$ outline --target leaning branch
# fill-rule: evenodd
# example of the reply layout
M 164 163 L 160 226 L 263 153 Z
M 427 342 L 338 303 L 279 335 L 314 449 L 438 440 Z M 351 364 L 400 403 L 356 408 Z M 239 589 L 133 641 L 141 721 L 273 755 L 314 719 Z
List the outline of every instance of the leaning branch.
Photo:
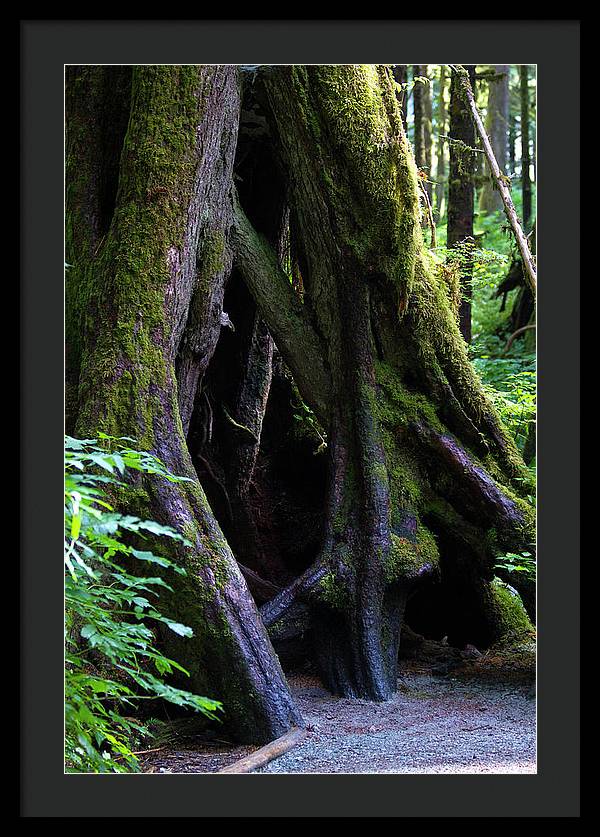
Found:
M 281 591 L 280 587 L 265 579 L 264 579 L 251 569 L 238 562 L 239 568 L 254 598 L 263 602 L 267 602 L 275 597 Z
M 330 376 L 323 360 L 323 346 L 306 310 L 294 290 L 290 281 L 279 265 L 275 254 L 268 244 L 254 229 L 239 204 L 238 198 L 234 192 L 234 225 L 233 229 L 234 263 L 240 271 L 277 346 L 292 373 L 302 396 L 326 427 L 328 423 L 331 386 Z
M 317 559 L 317 561 L 287 587 L 280 591 L 275 597 L 260 608 L 260 615 L 265 627 L 270 628 L 287 613 L 295 602 L 308 594 L 319 582 L 327 572 L 327 567 L 323 559 Z
M 436 246 L 436 229 L 433 217 L 431 203 L 424 183 L 419 177 L 419 184 L 425 207 L 427 218 L 427 222 L 429 226 L 431 234 L 431 239 L 430 246 L 433 250 Z
M 465 93 L 472 114 L 476 129 L 481 139 L 489 166 L 501 196 L 504 206 L 506 215 L 511 226 L 524 264 L 524 274 L 535 300 L 537 285 L 537 273 L 527 239 L 521 227 L 504 174 L 500 170 L 491 145 L 480 116 L 474 97 L 467 71 L 460 65 L 450 65 L 454 72 L 456 72 Z
M 510 349 L 515 339 L 523 333 L 528 330 L 536 328 L 536 324 L 528 324 L 516 330 L 509 338 L 503 350 L 502 354 L 506 354 Z

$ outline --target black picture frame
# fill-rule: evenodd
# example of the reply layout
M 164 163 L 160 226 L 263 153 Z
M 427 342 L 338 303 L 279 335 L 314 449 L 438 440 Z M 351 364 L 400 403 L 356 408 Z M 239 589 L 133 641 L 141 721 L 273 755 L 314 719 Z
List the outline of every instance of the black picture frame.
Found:
M 346 21 L 119 21 L 21 20 L 21 418 L 21 817 L 307 817 L 415 817 L 578 816 L 579 806 L 579 20 L 478 21 L 360 20 Z M 405 62 L 516 63 L 538 64 L 538 243 L 539 277 L 538 326 L 539 397 L 538 450 L 539 519 L 538 774 L 501 776 L 330 775 L 256 776 L 241 779 L 215 775 L 119 776 L 64 775 L 63 764 L 63 583 L 58 554 L 62 548 L 63 406 L 63 68 L 65 63 L 392 63 L 399 59 Z

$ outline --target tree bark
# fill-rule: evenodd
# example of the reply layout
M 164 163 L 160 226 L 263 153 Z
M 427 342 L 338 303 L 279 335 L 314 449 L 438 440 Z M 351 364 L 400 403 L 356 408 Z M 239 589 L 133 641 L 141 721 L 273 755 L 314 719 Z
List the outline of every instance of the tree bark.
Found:
M 429 82 L 424 84 L 422 93 L 423 105 L 423 130 L 424 152 L 424 167 L 428 177 L 425 187 L 430 204 L 432 203 L 433 189 L 431 181 L 432 173 L 432 127 L 433 115 L 431 85 L 431 78 Z M 428 79 L 428 65 L 424 65 L 424 76 Z
M 461 245 L 460 274 L 460 294 L 459 317 L 460 331 L 467 343 L 471 342 L 472 257 L 465 245 L 473 241 L 474 192 L 473 178 L 475 165 L 475 152 L 471 150 L 475 147 L 475 131 L 467 99 L 457 76 L 453 72 L 451 81 L 450 104 L 450 127 L 449 176 L 447 230 L 447 247 L 452 248 Z M 475 67 L 471 65 L 467 67 L 472 86 L 475 80 Z
M 509 126 L 509 169 L 508 174 L 512 177 L 516 171 L 516 159 L 515 148 L 517 132 L 516 127 L 516 117 L 511 107 L 510 111 Z
M 237 69 L 230 66 L 153 66 L 125 69 L 108 67 L 68 68 L 67 81 L 67 259 L 73 266 L 68 273 L 68 377 L 77 382 L 75 432 L 87 438 L 101 430 L 109 434 L 134 436 L 141 447 L 157 454 L 169 469 L 190 481 L 175 485 L 155 479 L 135 486 L 128 494 L 133 511 L 173 525 L 190 543 L 173 556 L 186 572 L 167 601 L 169 615 L 193 628 L 194 639 L 182 639 L 168 631 L 163 640 L 169 655 L 183 663 L 192 675 L 186 688 L 224 701 L 226 721 L 238 739 L 260 743 L 274 739 L 301 722 L 275 653 L 233 555 L 216 522 L 195 473 L 186 444 L 185 432 L 198 382 L 214 350 L 221 323 L 223 287 L 232 259 L 227 237 L 231 219 L 231 202 L 225 198 L 231 188 L 240 99 Z M 108 126 L 115 110 L 121 143 L 112 143 L 114 180 L 103 212 L 98 187 L 103 178 L 94 175 L 106 149 L 98 130 L 98 112 L 105 112 Z M 118 91 L 130 85 L 130 104 Z

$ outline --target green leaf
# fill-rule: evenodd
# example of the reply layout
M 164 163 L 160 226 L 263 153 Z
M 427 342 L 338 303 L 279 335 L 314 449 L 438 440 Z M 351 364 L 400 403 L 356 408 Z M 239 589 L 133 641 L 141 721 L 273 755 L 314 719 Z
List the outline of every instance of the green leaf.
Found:
M 171 630 L 177 634 L 186 637 L 190 637 L 194 635 L 192 629 L 180 623 L 169 620 L 163 620 Z

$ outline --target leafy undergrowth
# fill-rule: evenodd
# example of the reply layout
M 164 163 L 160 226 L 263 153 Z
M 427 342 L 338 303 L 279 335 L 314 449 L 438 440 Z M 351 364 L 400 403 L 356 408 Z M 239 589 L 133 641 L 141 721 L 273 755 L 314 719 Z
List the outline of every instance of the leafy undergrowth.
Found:
M 166 617 L 160 610 L 160 589 L 171 589 L 162 575 L 186 572 L 163 556 L 143 548 L 145 539 L 186 542 L 177 531 L 152 521 L 118 513 L 108 499 L 125 486 L 122 478 L 134 471 L 175 482 L 185 479 L 171 475 L 154 455 L 131 448 L 132 439 L 117 439 L 101 434 L 97 440 L 65 439 L 65 595 L 66 643 L 65 672 L 65 758 L 67 772 L 120 773 L 140 770 L 135 748 L 150 735 L 147 725 L 138 720 L 140 702 L 157 699 L 216 718 L 222 704 L 169 685 L 165 678 L 175 671 L 186 674 L 186 669 L 157 650 L 153 628 L 159 623 L 185 638 L 193 635 L 190 628 Z M 159 570 L 153 576 L 142 574 L 147 566 Z
M 438 246 L 435 251 L 438 258 L 450 263 L 454 262 L 459 270 L 462 263 L 470 261 L 473 271 L 472 317 L 472 341 L 469 347 L 469 355 L 489 397 L 522 454 L 530 435 L 535 433 L 537 401 L 536 394 L 536 359 L 534 331 L 529 331 L 515 340 L 507 351 L 506 347 L 510 333 L 510 315 L 518 289 L 508 292 L 505 308 L 501 311 L 500 299 L 495 296 L 499 285 L 505 277 L 516 253 L 513 236 L 502 212 L 489 215 L 481 214 L 476 219 L 474 234 L 475 241 L 453 250 L 446 249 L 446 217 L 442 218 L 437 229 Z M 499 560 L 509 572 L 526 572 L 530 578 L 535 578 L 535 562 L 527 552 L 516 555 L 500 556 Z M 520 192 L 515 188 L 512 195 L 520 218 Z M 528 462 L 534 484 L 536 475 L 536 461 L 534 456 Z M 530 504 L 535 505 L 535 495 L 531 493 L 528 497 Z

